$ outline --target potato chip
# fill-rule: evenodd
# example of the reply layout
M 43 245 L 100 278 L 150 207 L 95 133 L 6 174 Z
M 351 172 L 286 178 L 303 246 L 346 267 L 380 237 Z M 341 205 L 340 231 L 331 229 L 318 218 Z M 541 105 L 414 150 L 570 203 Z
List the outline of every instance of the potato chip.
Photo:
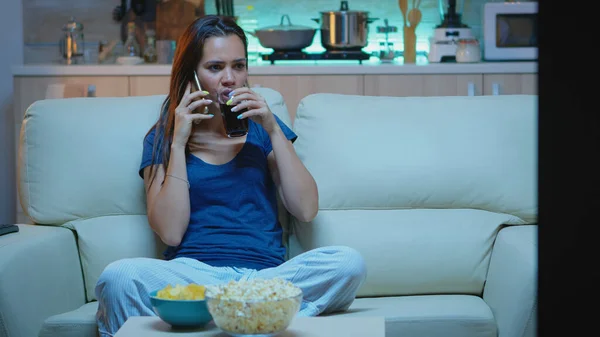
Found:
M 193 284 L 194 283 L 184 286 L 177 283 L 174 287 L 170 284 L 165 287 L 157 292 L 157 298 L 175 300 L 205 300 L 205 288 L 203 285 Z

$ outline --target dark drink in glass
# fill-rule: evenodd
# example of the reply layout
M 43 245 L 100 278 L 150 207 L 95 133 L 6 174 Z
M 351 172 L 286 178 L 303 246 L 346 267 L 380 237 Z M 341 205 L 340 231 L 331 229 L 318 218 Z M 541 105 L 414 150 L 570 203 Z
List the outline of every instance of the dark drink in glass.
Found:
M 227 105 L 219 96 L 219 104 L 221 113 L 227 136 L 231 138 L 234 137 L 240 137 L 246 135 L 248 131 L 248 122 L 247 118 L 241 119 L 237 119 L 238 116 L 248 110 L 244 109 L 237 111 L 230 111 L 235 106 L 231 105 Z

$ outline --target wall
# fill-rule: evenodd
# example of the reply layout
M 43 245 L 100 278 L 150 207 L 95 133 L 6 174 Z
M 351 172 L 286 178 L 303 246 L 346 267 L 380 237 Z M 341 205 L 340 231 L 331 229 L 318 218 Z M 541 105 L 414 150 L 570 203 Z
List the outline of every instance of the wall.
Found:
M 121 2 L 116 0 L 77 0 L 23 0 L 23 9 L 24 39 L 26 51 L 25 63 L 38 62 L 45 62 L 49 59 L 60 60 L 58 52 L 57 42 L 61 34 L 61 28 L 71 15 L 84 24 L 85 39 L 90 53 L 97 52 L 98 41 L 118 39 L 120 34 L 120 24 L 112 20 L 112 11 Z M 320 11 L 339 10 L 340 0 L 310 0 L 306 1 L 286 0 L 234 0 L 236 14 L 242 27 L 248 30 L 279 24 L 283 14 L 288 14 L 293 24 L 318 28 L 318 24 L 310 19 L 320 17 Z M 402 50 L 402 18 L 397 0 L 348 0 L 350 10 L 369 11 L 369 16 L 380 19 L 370 25 L 370 43 L 364 50 L 369 51 L 376 50 L 383 35 L 376 32 L 377 26 L 384 26 L 384 19 L 389 19 L 389 25 L 397 26 L 399 31 L 390 35 L 390 40 L 394 41 L 397 50 Z M 438 0 L 417 0 L 422 11 L 422 21 L 417 28 L 417 49 L 425 52 L 429 50 L 428 39 L 436 25 L 440 23 Z M 480 9 L 487 0 L 464 0 L 463 22 L 472 28 L 475 36 L 480 37 Z M 262 48 L 254 37 L 249 36 L 250 51 L 269 53 L 272 50 Z M 305 50 L 312 52 L 324 51 L 320 43 L 318 31 L 312 45 Z M 205 10 L 207 14 L 216 14 L 214 1 L 207 0 Z M 204 3 L 204 0 L 184 0 L 195 4 Z M 409 0 L 409 9 L 413 1 Z
M 5 32 L 0 35 L 0 45 L 4 46 L 0 57 L 0 171 L 0 223 L 15 223 L 16 195 L 16 182 L 14 161 L 15 135 L 12 107 L 13 99 L 13 85 L 11 69 L 12 64 L 19 64 L 23 62 L 23 32 L 21 0 L 2 0 L 2 11 L 0 11 L 0 31 Z

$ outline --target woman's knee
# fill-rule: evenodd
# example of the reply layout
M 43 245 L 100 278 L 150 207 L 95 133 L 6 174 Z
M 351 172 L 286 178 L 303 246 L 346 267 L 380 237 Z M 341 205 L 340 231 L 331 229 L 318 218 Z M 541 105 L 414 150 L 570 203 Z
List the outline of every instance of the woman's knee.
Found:
M 355 278 L 361 281 L 366 277 L 367 270 L 365 261 L 361 253 L 355 249 L 350 247 L 342 247 L 342 253 L 345 257 L 346 262 L 348 266 L 349 272 L 353 278 Z
M 363 257 L 361 253 L 355 249 L 347 246 L 333 246 L 328 248 L 328 253 L 334 255 L 334 264 L 338 271 L 338 275 L 353 282 L 362 283 L 362 282 L 366 276 L 366 265 Z
M 107 265 L 101 274 L 96 284 L 96 293 L 97 297 L 102 297 L 121 294 L 129 290 L 129 288 L 135 288 L 136 281 L 142 278 L 141 272 L 146 268 L 151 259 L 143 258 L 128 258 L 115 261 Z

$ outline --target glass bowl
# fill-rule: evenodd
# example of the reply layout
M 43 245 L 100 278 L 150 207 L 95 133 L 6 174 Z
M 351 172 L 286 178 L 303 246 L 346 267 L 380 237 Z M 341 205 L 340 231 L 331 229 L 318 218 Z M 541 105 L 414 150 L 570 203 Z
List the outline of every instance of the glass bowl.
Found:
M 299 294 L 291 297 L 272 300 L 244 300 L 222 299 L 210 296 L 207 292 L 206 298 L 207 306 L 216 326 L 229 335 L 236 337 L 272 337 L 286 330 L 299 310 L 303 297 L 301 290 L 299 290 Z

